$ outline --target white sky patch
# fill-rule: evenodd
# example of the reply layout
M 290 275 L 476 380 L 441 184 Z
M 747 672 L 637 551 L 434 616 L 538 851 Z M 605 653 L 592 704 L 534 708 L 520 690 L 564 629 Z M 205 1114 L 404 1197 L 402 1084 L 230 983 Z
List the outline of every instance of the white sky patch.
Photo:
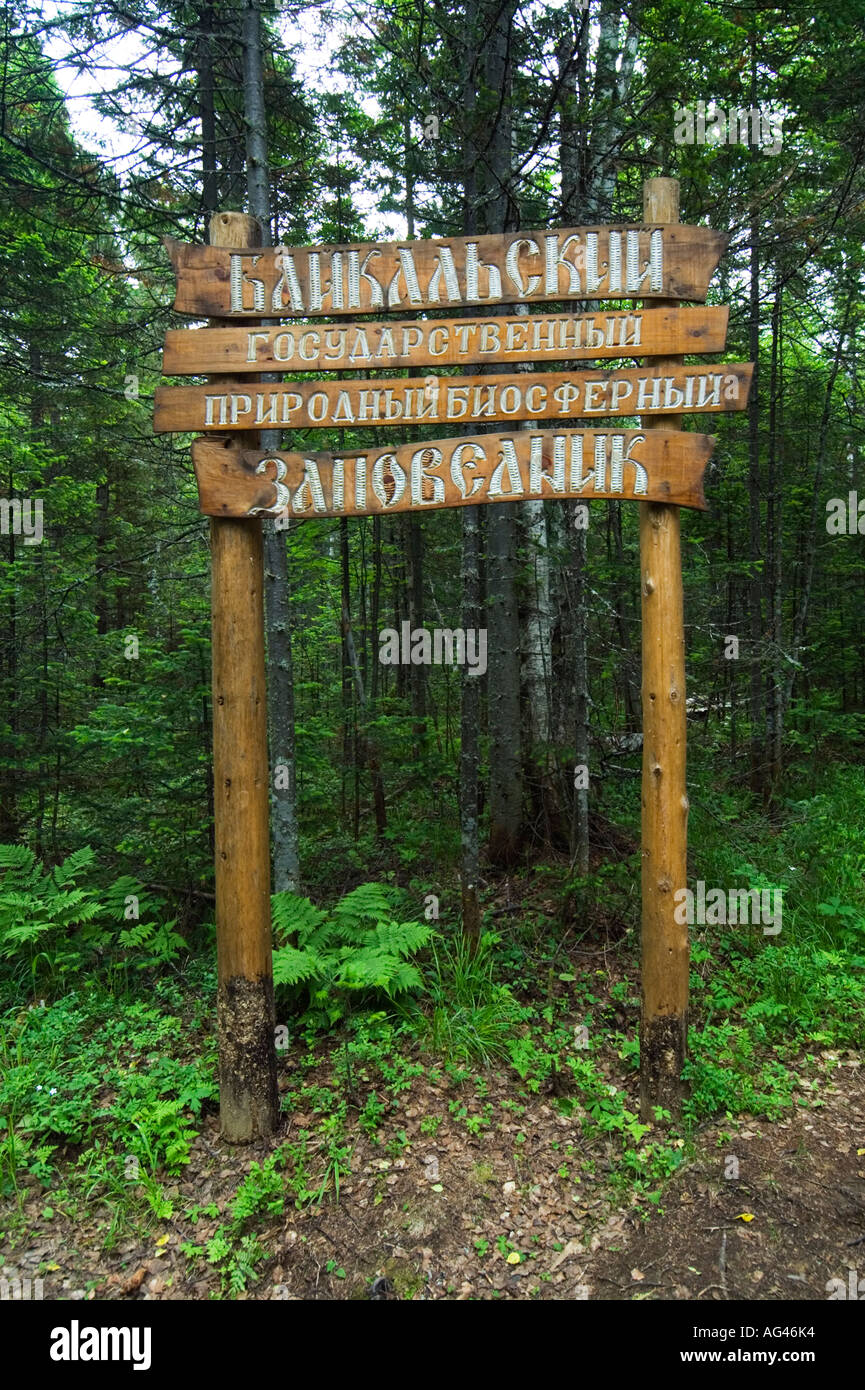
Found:
M 86 54 L 87 70 L 82 71 L 68 40 L 60 30 L 50 29 L 44 32 L 37 29 L 36 34 L 55 66 L 56 79 L 66 98 L 66 106 L 73 132 L 80 142 L 111 160 L 120 174 L 135 162 L 135 154 L 141 143 L 141 137 L 124 131 L 114 122 L 103 117 L 94 109 L 93 98 L 111 92 L 123 79 L 127 68 L 143 57 L 147 47 L 135 31 L 130 31 Z M 78 6 L 68 0 L 43 0 L 39 10 L 47 23 L 74 12 Z
M 75 0 L 43 0 L 35 9 L 35 32 L 55 67 L 56 80 L 63 91 L 72 131 L 78 140 L 110 162 L 120 178 L 135 169 L 139 156 L 150 144 L 144 131 L 152 112 L 148 107 L 139 110 L 135 130 L 125 129 L 116 121 L 98 114 L 93 98 L 105 97 L 121 85 L 130 67 L 158 61 L 162 74 L 180 71 L 178 63 L 163 51 L 156 56 L 148 33 L 132 28 L 90 48 L 78 60 L 64 32 L 49 26 L 60 17 L 72 14 L 78 7 Z M 332 65 L 331 54 L 350 30 L 350 10 L 330 10 L 331 22 L 323 9 L 314 8 L 284 15 L 280 22 L 281 37 L 294 62 L 298 78 L 308 91 L 349 92 L 349 79 Z M 351 199 L 373 234 L 385 231 L 398 236 L 405 236 L 405 220 L 389 213 L 386 225 L 379 216 L 374 195 L 355 186 Z M 374 120 L 381 116 L 379 104 L 373 97 L 359 97 L 359 106 Z

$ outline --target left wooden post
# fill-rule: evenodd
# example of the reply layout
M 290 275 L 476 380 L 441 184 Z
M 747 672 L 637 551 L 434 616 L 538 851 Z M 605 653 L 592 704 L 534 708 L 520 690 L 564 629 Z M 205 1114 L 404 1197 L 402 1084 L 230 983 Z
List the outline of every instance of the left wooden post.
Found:
M 239 1144 L 274 1134 L 278 1116 L 270 897 L 269 786 L 263 597 L 263 543 L 261 519 L 211 519 L 212 684 L 220 1122 L 222 1138 Z M 210 243 L 235 248 L 260 245 L 262 231 L 256 219 L 237 212 L 218 212 L 210 221 Z M 257 448 L 255 432 L 244 443 Z

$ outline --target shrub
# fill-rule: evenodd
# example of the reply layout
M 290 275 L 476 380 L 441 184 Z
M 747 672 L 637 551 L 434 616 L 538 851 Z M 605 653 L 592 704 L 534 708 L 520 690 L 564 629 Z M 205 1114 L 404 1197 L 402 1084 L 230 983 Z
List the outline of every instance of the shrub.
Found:
M 82 886 L 78 883 L 94 866 L 94 853 L 89 847 L 81 848 L 53 868 L 44 867 L 29 848 L 21 845 L 0 844 L 0 960 L 7 962 L 16 981 L 29 975 L 31 987 L 53 989 L 72 975 L 100 963 L 126 970 L 131 961 L 138 969 L 172 960 L 187 942 L 174 930 L 175 921 L 158 922 L 161 900 L 152 897 L 137 880 L 125 876 L 106 888 Z M 134 899 L 136 917 L 128 917 Z

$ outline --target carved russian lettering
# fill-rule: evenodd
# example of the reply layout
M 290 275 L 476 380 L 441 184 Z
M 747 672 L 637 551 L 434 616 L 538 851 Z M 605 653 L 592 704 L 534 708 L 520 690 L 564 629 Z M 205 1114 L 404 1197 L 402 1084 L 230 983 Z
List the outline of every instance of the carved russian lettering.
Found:
M 276 315 L 315 316 L 392 309 L 404 303 L 409 309 L 488 302 L 526 302 L 547 299 L 663 296 L 701 300 L 728 238 L 707 228 L 678 225 L 674 228 L 638 226 L 568 228 L 531 235 L 517 233 L 405 243 L 348 245 L 335 248 L 277 248 L 252 251 L 190 246 L 168 239 L 166 243 L 177 273 L 178 289 L 175 307 L 180 312 L 221 317 Z
M 714 441 L 704 435 L 678 432 L 605 429 L 539 431 L 534 429 L 339 454 L 262 454 L 202 438 L 194 442 L 193 457 L 204 511 L 214 515 L 250 515 L 286 513 L 298 518 L 458 506 L 527 497 L 635 497 L 703 508 L 702 475 Z

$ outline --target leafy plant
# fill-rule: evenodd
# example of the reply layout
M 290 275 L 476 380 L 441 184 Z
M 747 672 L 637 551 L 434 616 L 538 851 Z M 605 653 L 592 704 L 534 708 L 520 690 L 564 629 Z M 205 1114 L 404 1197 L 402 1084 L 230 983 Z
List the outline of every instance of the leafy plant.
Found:
M 22 845 L 3 844 L 0 849 L 0 956 L 29 970 L 33 989 L 42 977 L 53 987 L 63 975 L 80 967 L 83 948 L 96 949 L 106 941 L 107 931 L 95 921 L 104 910 L 94 892 L 77 886 L 75 881 L 94 863 L 93 851 L 85 846 L 52 870 L 44 869 L 31 850 Z M 70 936 L 75 929 L 80 933 L 77 940 Z
M 422 976 L 409 958 L 429 942 L 434 930 L 429 924 L 397 920 L 396 912 L 400 891 L 374 882 L 360 885 L 329 909 L 315 907 L 308 898 L 285 892 L 273 897 L 273 922 L 278 944 L 274 954 L 274 985 L 293 992 L 302 985 L 308 998 L 304 1019 L 316 1025 L 331 1026 L 346 1014 L 352 997 L 394 999 L 422 986 Z
M 525 1014 L 507 986 L 496 982 L 493 976 L 493 953 L 498 938 L 488 933 L 481 940 L 474 954 L 463 937 L 441 946 L 434 942 L 432 948 L 433 964 L 428 987 L 433 1009 L 426 1025 L 426 1041 L 431 1050 L 447 1059 L 449 1063 L 475 1062 L 488 1066 L 507 1057 L 516 1026 Z
M 188 1061 L 170 1055 L 170 1041 L 178 1036 L 179 1019 L 140 1002 L 119 1002 L 108 992 L 83 995 L 71 991 L 61 1001 L 7 1015 L 0 1034 L 0 1179 L 14 1189 L 16 1171 L 28 1171 L 47 1184 L 55 1180 L 58 1161 L 69 1146 L 84 1146 L 77 1163 L 81 1181 L 91 1194 L 130 1195 L 139 1189 L 148 1200 L 147 1185 L 160 1171 L 177 1174 L 188 1161 L 196 1131 L 193 1118 L 215 1094 L 213 1046 Z
M 91 847 L 83 847 L 52 868 L 45 868 L 27 846 L 0 844 L 0 956 L 20 976 L 26 969 L 33 989 L 55 990 L 65 979 L 83 969 L 103 966 L 127 970 L 131 956 L 138 969 L 173 960 L 187 943 L 175 929 L 176 920 L 158 921 L 161 900 L 152 896 L 136 879 L 125 875 L 106 888 L 80 886 L 77 881 L 93 870 L 95 857 Z

